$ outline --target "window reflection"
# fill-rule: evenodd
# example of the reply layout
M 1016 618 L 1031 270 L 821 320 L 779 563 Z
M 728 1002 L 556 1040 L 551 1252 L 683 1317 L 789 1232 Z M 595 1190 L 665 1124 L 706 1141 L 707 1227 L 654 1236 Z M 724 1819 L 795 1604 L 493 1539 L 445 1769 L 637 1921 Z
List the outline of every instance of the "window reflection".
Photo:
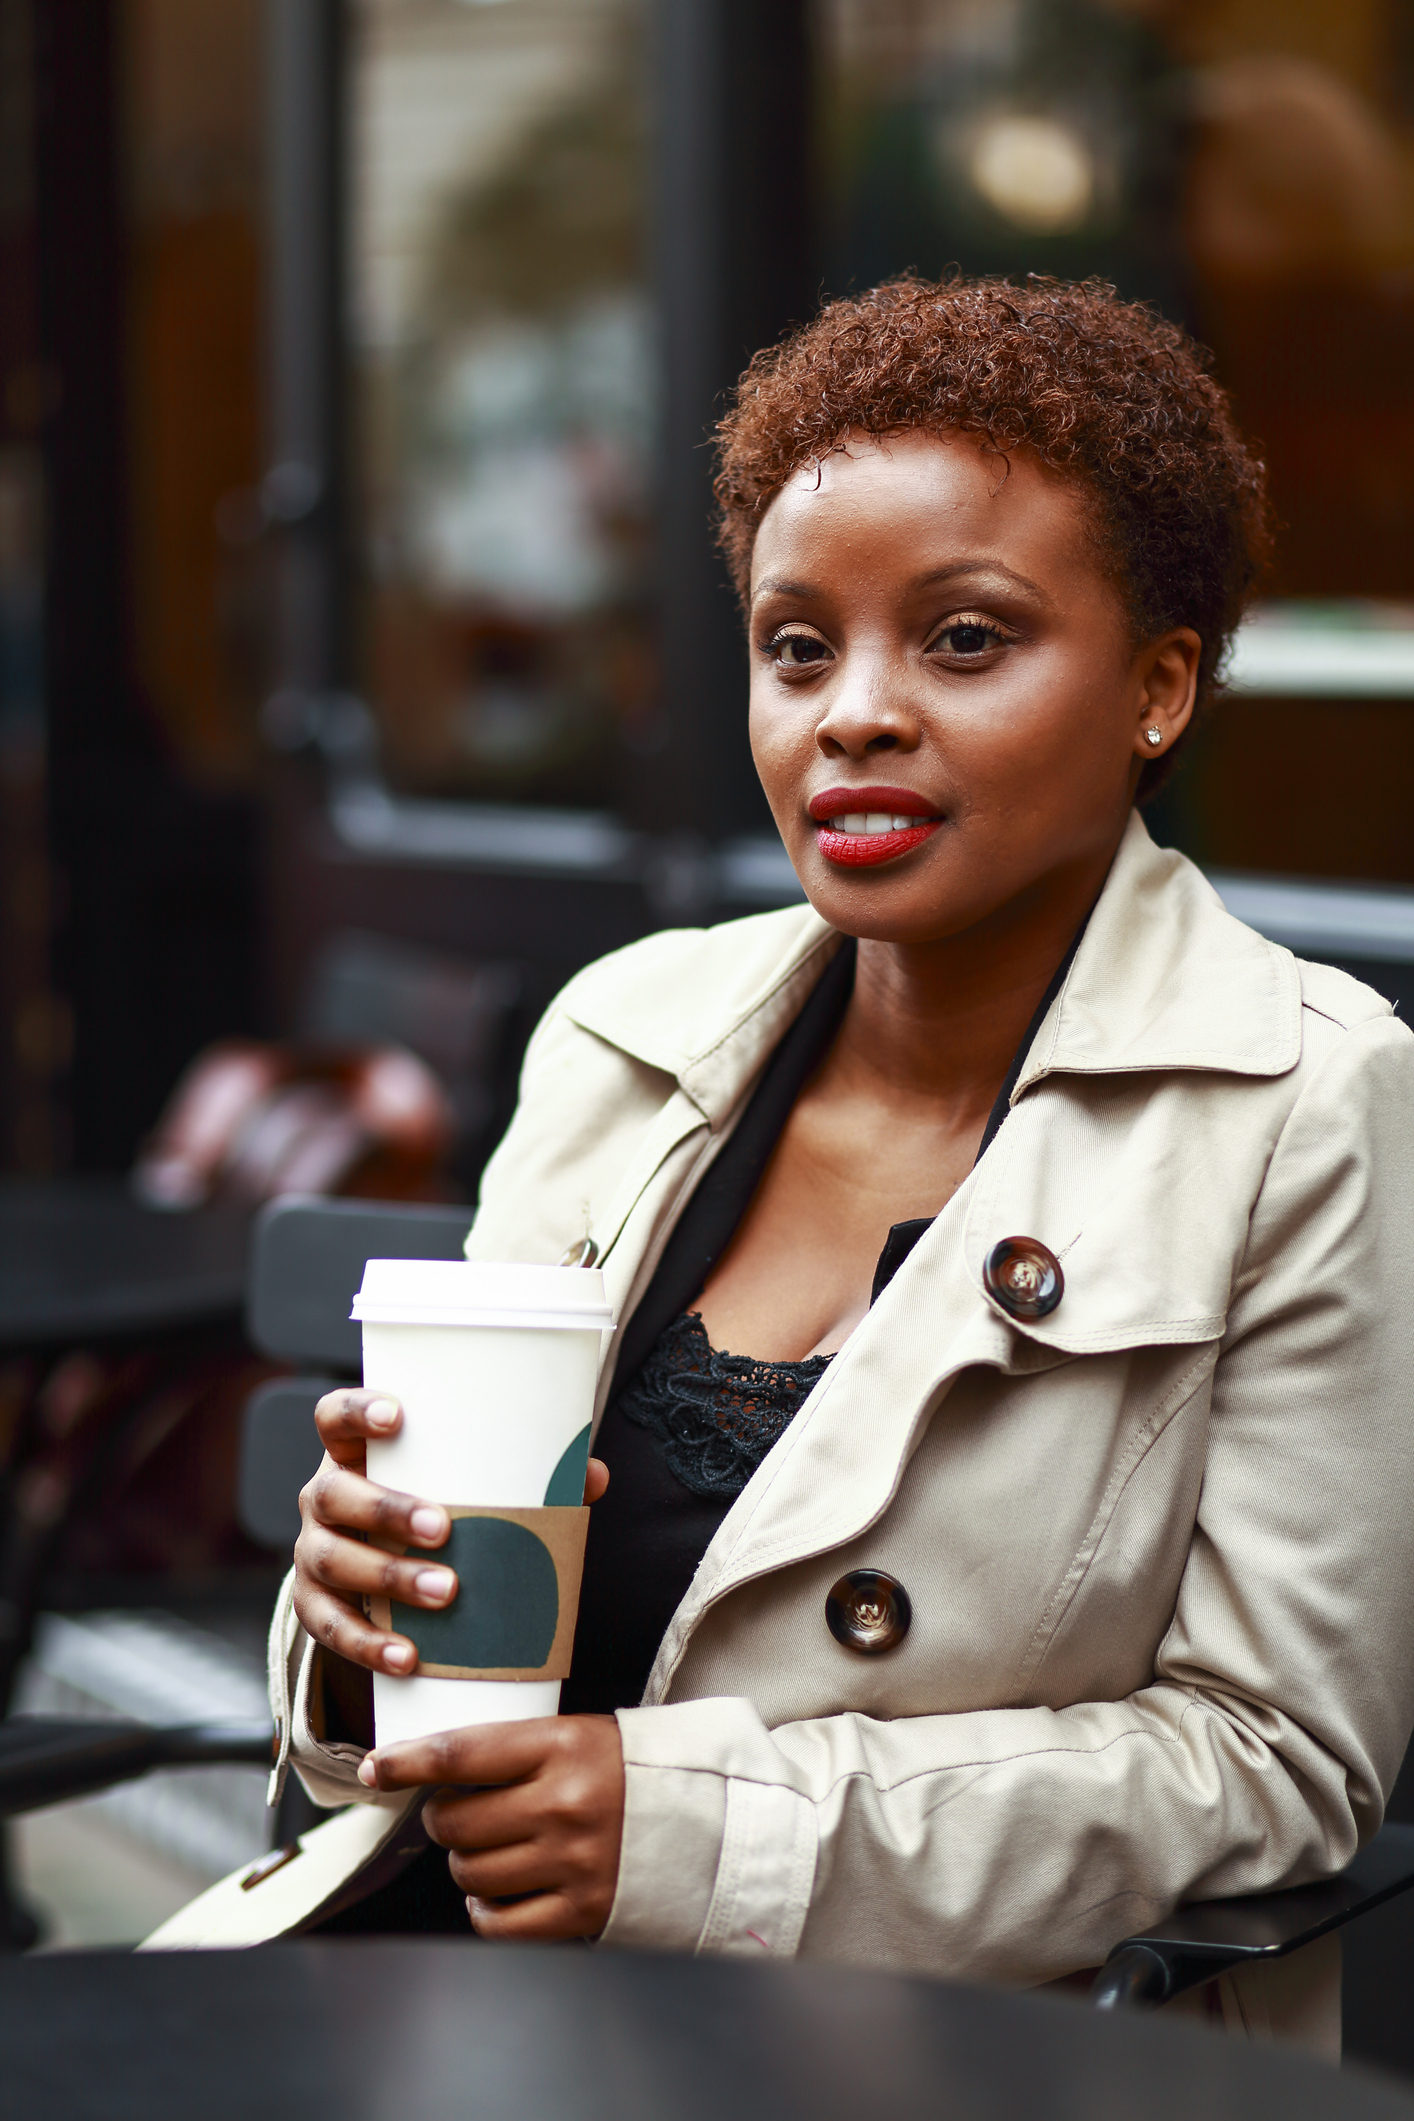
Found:
M 1338 72 L 1328 61 L 1282 51 L 1227 54 L 1196 70 L 1192 83 L 1193 137 L 1185 196 L 1185 234 L 1194 269 L 1198 320 L 1247 423 L 1264 442 L 1281 522 L 1279 589 L 1289 595 L 1400 598 L 1412 590 L 1409 538 L 1414 528 L 1414 428 L 1407 385 L 1414 366 L 1414 147 L 1408 112 L 1375 73 L 1376 45 L 1361 78 Z M 1394 10 L 1365 8 L 1367 17 L 1392 17 Z
M 1318 721 L 1340 701 L 1370 699 L 1387 759 L 1404 758 L 1414 680 L 1414 410 L 1414 13 L 1397 0 L 995 0 L 812 0 L 816 67 L 811 286 L 844 290 L 906 268 L 1102 276 L 1180 319 L 1204 341 L 1269 462 L 1281 534 L 1270 609 L 1242 644 L 1232 709 L 1213 724 L 1211 788 L 1194 766 L 1180 836 L 1200 856 L 1406 876 L 1408 776 L 1392 770 L 1363 808 L 1293 791 L 1278 840 L 1256 846 L 1251 770 L 1272 699 L 1299 691 Z M 659 344 L 645 266 L 648 0 L 356 0 L 354 82 L 355 353 L 359 380 L 362 688 L 377 712 L 384 770 L 405 791 L 621 809 L 627 752 L 651 749 L 660 724 L 649 608 Z M 1315 774 L 1349 749 L 1334 725 L 1308 752 Z M 749 251 L 745 220 L 719 237 Z
M 1243 868 L 1414 881 L 1407 820 L 1414 793 L 1414 127 L 1414 13 L 1405 0 L 1244 0 L 816 0 L 822 62 L 829 285 L 863 285 L 902 268 L 1107 277 L 1127 295 L 1154 300 L 1213 349 L 1217 371 L 1268 461 L 1279 537 L 1270 603 L 1244 631 L 1232 664 L 1234 690 L 1159 803 L 1154 826 L 1202 860 Z
M 1177 221 L 1180 113 L 1168 50 L 1145 9 L 1082 0 L 821 0 L 820 21 L 832 146 L 828 161 L 831 285 L 866 284 L 908 265 L 933 275 L 949 264 L 1016 275 L 1035 269 L 1073 278 L 1099 272 L 1172 308 L 1181 300 Z
M 651 713 L 653 676 L 646 596 L 655 387 L 653 330 L 643 278 L 643 23 L 635 0 L 514 0 L 496 6 L 453 0 L 363 0 L 356 72 L 356 335 L 360 374 L 367 575 L 366 667 L 389 775 L 403 787 L 585 804 L 613 802 L 616 761 Z
M 1414 32 L 1404 0 L 1355 0 L 1338 10 L 1307 0 L 819 0 L 830 138 L 831 285 L 862 284 L 904 267 L 1108 276 L 1127 294 L 1156 300 L 1211 344 L 1242 417 L 1267 450 L 1282 529 L 1278 595 L 1406 599 L 1414 587 L 1414 427 L 1407 382 L 1414 369 Z

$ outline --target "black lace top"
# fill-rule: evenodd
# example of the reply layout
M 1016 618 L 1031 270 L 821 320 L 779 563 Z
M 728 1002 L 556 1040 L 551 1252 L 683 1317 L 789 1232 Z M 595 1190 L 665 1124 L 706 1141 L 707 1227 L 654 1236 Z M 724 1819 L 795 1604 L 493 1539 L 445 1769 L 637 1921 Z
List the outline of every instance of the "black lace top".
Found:
M 669 1471 L 695 1496 L 730 1500 L 739 1495 L 828 1367 L 831 1357 L 825 1354 L 794 1362 L 769 1362 L 720 1352 L 711 1346 L 699 1313 L 685 1311 L 664 1330 L 619 1398 L 625 1419 L 658 1439 Z
M 829 1356 L 776 1365 L 713 1350 L 699 1314 L 684 1311 L 670 1321 L 608 1406 L 593 1448 L 610 1467 L 610 1489 L 592 1511 L 571 1675 L 562 1688 L 562 1713 L 604 1713 L 639 1702 L 662 1637 L 721 1521 L 828 1366 Z

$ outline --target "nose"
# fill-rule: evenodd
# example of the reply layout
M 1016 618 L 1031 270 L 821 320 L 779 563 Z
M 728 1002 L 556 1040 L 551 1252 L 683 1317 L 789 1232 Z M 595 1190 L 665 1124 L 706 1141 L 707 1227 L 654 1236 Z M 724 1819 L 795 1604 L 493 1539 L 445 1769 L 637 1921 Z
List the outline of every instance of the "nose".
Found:
M 919 742 L 919 721 L 910 696 L 908 673 L 884 652 L 855 648 L 843 662 L 821 703 L 822 710 L 816 726 L 816 742 L 824 757 L 858 760 L 885 752 L 911 750 Z

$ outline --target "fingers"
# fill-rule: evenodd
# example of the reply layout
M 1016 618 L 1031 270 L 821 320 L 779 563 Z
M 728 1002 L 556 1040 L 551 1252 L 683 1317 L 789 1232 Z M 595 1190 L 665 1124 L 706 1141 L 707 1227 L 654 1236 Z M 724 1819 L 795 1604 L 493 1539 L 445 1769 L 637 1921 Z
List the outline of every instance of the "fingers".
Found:
M 315 1423 L 326 1450 L 336 1462 L 363 1472 L 368 1438 L 384 1440 L 396 1434 L 402 1423 L 402 1411 L 394 1398 L 374 1389 L 348 1387 L 329 1392 L 316 1404 Z
M 447 1858 L 452 1879 L 463 1894 L 490 1901 L 514 1898 L 530 1893 L 561 1889 L 564 1884 L 564 1866 L 557 1853 L 537 1844 L 526 1844 L 477 1853 L 452 1849 Z
M 621 1742 L 615 1718 L 575 1716 L 465 1730 L 388 1748 L 365 1759 L 359 1778 L 382 1789 L 449 1780 L 464 1786 L 437 1789 L 422 1808 L 428 1838 L 449 1849 L 452 1880 L 468 1895 L 473 1926 L 486 1935 L 550 1938 L 597 1935 L 608 1919 L 616 1888 L 623 1823 L 624 1773 Z
M 385 1547 L 435 1548 L 445 1542 L 451 1526 L 445 1509 L 372 1483 L 346 1461 L 356 1448 L 360 1466 L 366 1434 L 395 1432 L 402 1419 L 396 1404 L 363 1390 L 326 1394 L 318 1415 L 327 1457 L 300 1495 L 302 1529 L 295 1547 L 295 1609 L 308 1634 L 336 1654 L 364 1667 L 405 1675 L 417 1667 L 417 1651 L 407 1637 L 373 1627 L 362 1610 L 363 1598 L 383 1595 L 407 1605 L 435 1610 L 447 1605 L 458 1591 L 455 1573 L 426 1555 L 389 1553 Z
M 375 1629 L 353 1605 L 297 1576 L 294 1598 L 295 1613 L 311 1639 L 353 1663 L 405 1677 L 415 1669 L 418 1660 L 416 1648 L 407 1637 Z
M 295 1547 L 296 1565 L 299 1574 L 309 1585 L 334 1591 L 352 1601 L 375 1596 L 392 1598 L 402 1603 L 435 1611 L 449 1604 L 457 1593 L 457 1577 L 451 1569 L 429 1557 L 415 1554 L 399 1557 L 318 1524 L 306 1524 Z
M 483 1851 L 452 1850 L 447 1858 L 453 1883 L 473 1902 L 483 1903 L 493 1919 L 510 1902 L 533 1896 L 554 1899 L 583 1916 L 573 1929 L 551 1932 L 557 1934 L 596 1934 L 607 1921 L 616 1881 L 617 1851 L 610 1859 L 590 1840 L 570 1849 L 554 1836 Z
M 516 1782 L 533 1774 L 565 1743 L 561 1735 L 567 1723 L 583 1719 L 540 1718 L 511 1723 L 476 1726 L 380 1748 L 362 1762 L 358 1774 L 368 1787 L 384 1790 L 433 1787 L 451 1784 L 499 1785 Z
M 356 1472 L 345 1469 L 327 1455 L 313 1478 L 300 1493 L 300 1507 L 307 1531 L 311 1525 L 347 1532 L 357 1531 L 394 1543 L 433 1547 L 446 1543 L 451 1523 L 444 1507 L 377 1485 Z
M 422 1807 L 423 1826 L 430 1840 L 450 1851 L 474 1852 L 512 1847 L 533 1839 L 540 1821 L 540 1806 L 528 1782 L 499 1787 L 438 1791 Z M 497 1892 L 511 1891 L 509 1886 L 496 1887 Z M 464 1890 L 478 1889 L 469 1883 Z
M 543 1892 L 505 1906 L 474 1896 L 468 1897 L 468 1913 L 475 1932 L 488 1940 L 513 1941 L 561 1941 L 599 1935 L 608 1919 L 609 1905 L 600 1910 L 599 1902 L 580 1903 L 563 1892 Z
M 592 1457 L 588 1460 L 584 1493 L 584 1503 L 591 1504 L 601 1499 L 609 1484 L 610 1476 L 608 1467 L 604 1462 Z

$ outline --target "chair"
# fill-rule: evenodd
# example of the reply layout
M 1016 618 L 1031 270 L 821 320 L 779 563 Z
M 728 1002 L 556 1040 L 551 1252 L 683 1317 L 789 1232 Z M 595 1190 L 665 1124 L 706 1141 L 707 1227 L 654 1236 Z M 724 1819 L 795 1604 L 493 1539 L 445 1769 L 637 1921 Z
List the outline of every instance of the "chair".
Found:
M 357 1377 L 361 1364 L 360 1329 L 348 1317 L 367 1257 L 458 1258 L 470 1223 L 469 1209 L 388 1205 L 351 1200 L 286 1198 L 267 1204 L 253 1226 L 247 1274 L 246 1323 L 249 1337 L 262 1352 L 282 1360 L 325 1364 L 328 1374 L 275 1379 L 255 1391 L 245 1410 L 239 1476 L 238 1512 L 243 1529 L 260 1544 L 289 1552 L 299 1531 L 298 1495 L 322 1456 L 312 1417 L 316 1400 L 342 1379 Z M 158 1728 L 129 1720 L 20 1715 L 0 1723 L 0 1821 L 130 1781 L 159 1768 L 201 1765 L 265 1765 L 272 1758 L 272 1726 L 234 1723 Z M 33 1940 L 33 1924 L 9 1898 L 0 1864 L 0 1950 L 22 1948 Z M 304 1818 L 301 1792 L 294 1783 L 275 1832 L 283 1842 L 322 1815 L 312 1808 Z
M 313 1423 L 313 1408 L 327 1390 L 362 1373 L 361 1329 L 349 1314 L 369 1257 L 460 1259 L 472 1216 L 466 1207 L 392 1205 L 344 1199 L 284 1198 L 266 1205 L 252 1232 L 245 1321 L 250 1338 L 261 1353 L 305 1366 L 321 1365 L 319 1373 L 272 1380 L 254 1393 L 246 1408 L 240 1467 L 239 1514 L 243 1527 L 261 1544 L 288 1551 L 299 1531 L 298 1494 L 322 1458 Z
M 312 1418 L 315 1402 L 338 1381 L 359 1375 L 361 1331 L 348 1315 L 368 1257 L 460 1258 L 470 1219 L 466 1208 L 374 1204 L 346 1199 L 284 1198 L 264 1207 L 253 1229 L 247 1287 L 247 1331 L 259 1350 L 278 1359 L 325 1366 L 322 1374 L 277 1379 L 258 1388 L 246 1408 L 240 1475 L 240 1521 L 261 1544 L 288 1550 L 299 1530 L 298 1494 L 322 1456 Z M 1092 1986 L 1090 2002 L 1100 2010 L 1155 2007 L 1239 1965 L 1282 1957 L 1347 1924 L 1414 1886 L 1414 1825 L 1389 1824 L 1334 1878 L 1274 1893 L 1192 1904 L 1116 1945 Z M 152 1729 L 136 1724 L 22 1717 L 0 1727 L 0 1818 L 111 1786 L 163 1766 L 263 1761 L 269 1757 L 269 1727 Z
M 1337 1876 L 1277 1892 L 1195 1903 L 1179 1908 L 1166 1920 L 1117 1944 L 1092 1985 L 1089 2002 L 1097 2009 L 1154 2008 L 1203 1983 L 1242 1966 L 1285 1957 L 1414 1887 L 1414 1825 L 1390 1823 Z

